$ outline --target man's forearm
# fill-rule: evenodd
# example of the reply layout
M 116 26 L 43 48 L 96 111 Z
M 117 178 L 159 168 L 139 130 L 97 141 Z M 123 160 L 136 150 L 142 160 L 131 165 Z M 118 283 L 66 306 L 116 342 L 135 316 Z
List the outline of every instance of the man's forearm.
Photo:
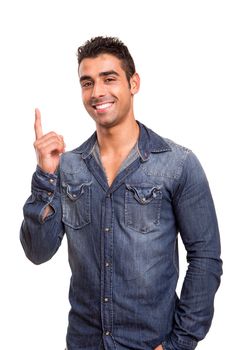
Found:
M 52 207 L 50 206 L 52 205 L 48 205 L 44 210 L 43 215 L 42 213 L 42 218 L 43 222 L 50 214 L 51 216 L 53 212 L 54 214 L 54 211 Z

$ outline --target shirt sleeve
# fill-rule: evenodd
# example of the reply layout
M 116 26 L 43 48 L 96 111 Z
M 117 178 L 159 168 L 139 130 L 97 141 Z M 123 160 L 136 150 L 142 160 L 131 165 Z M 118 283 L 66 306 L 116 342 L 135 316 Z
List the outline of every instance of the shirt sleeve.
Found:
M 163 345 L 166 350 L 194 350 L 199 340 L 204 338 L 210 327 L 214 311 L 214 297 L 220 283 L 220 277 L 222 273 L 222 262 L 220 258 L 220 241 L 218 225 L 213 201 L 207 179 L 200 163 L 195 155 L 191 152 L 189 152 L 184 164 L 182 174 L 174 196 L 174 207 L 178 228 L 187 253 L 187 257 L 188 267 L 184 281 L 180 297 L 175 310 L 173 331 Z
M 62 222 L 62 214 L 60 196 L 60 188 L 59 171 L 55 174 L 44 173 L 38 166 L 32 178 L 31 195 L 27 200 L 23 208 L 24 219 L 20 231 L 20 240 L 26 255 L 33 263 L 38 264 L 42 263 L 50 259 L 55 254 L 61 243 L 64 233 L 64 226 Z M 45 219 L 43 215 L 45 209 L 49 205 L 53 208 Z

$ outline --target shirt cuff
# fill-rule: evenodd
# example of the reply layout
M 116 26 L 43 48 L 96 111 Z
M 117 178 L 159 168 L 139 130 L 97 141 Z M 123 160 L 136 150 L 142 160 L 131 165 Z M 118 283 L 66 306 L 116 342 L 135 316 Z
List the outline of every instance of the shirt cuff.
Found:
M 175 337 L 173 337 L 172 335 L 162 342 L 162 345 L 164 350 L 193 350 L 196 348 L 197 344 L 197 342 L 193 340 L 187 341 L 189 340 L 184 340 L 180 339 L 179 341 L 176 341 Z
M 38 165 L 34 174 L 33 174 L 31 187 L 32 193 L 36 198 L 37 200 L 41 200 L 49 204 L 52 200 L 56 191 L 56 188 L 58 184 L 58 176 L 56 173 L 54 174 L 47 173 L 42 170 Z

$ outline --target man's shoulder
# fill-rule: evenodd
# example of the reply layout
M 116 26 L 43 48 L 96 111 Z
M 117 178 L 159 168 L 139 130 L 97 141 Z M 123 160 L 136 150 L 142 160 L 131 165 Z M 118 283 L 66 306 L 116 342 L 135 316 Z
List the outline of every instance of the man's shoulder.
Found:
M 163 151 L 168 151 L 179 154 L 181 155 L 190 153 L 192 151 L 187 147 L 182 145 L 169 138 L 162 136 L 153 130 L 149 128 L 142 124 L 146 129 L 149 135 L 150 143 L 152 147 L 153 150 L 154 146 L 158 144 L 158 141 L 162 144 L 164 145 L 164 149 L 160 149 Z
M 184 167 L 184 165 L 188 172 L 190 168 L 190 162 L 187 162 L 188 159 L 192 160 L 195 156 L 192 151 L 188 148 L 176 142 L 169 138 L 161 136 L 150 129 L 146 128 L 149 136 L 151 154 L 149 158 L 149 161 L 144 164 L 144 170 L 149 174 L 155 174 L 169 178 L 179 179 Z M 158 148 L 158 145 L 162 145 L 162 147 Z
M 162 137 L 164 141 L 168 144 L 172 151 L 175 152 L 182 154 L 187 154 L 193 151 L 192 150 L 187 147 L 178 143 L 173 140 L 170 140 L 172 139 L 166 137 Z

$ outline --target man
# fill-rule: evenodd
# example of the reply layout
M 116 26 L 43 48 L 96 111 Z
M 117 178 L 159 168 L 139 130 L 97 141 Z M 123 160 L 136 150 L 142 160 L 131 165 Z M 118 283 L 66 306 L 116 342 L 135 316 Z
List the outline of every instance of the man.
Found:
M 32 180 L 32 193 L 24 207 L 24 219 L 21 230 L 21 241 L 27 257 L 37 265 L 50 259 L 60 246 L 64 233 L 67 235 L 70 265 L 72 272 L 69 297 L 71 305 L 67 335 L 67 350 L 85 349 L 90 350 L 109 349 L 126 350 L 192 350 L 208 331 L 212 320 L 214 296 L 220 282 L 221 268 L 219 232 L 213 202 L 206 177 L 198 160 L 191 151 L 157 135 L 134 118 L 133 104 L 134 96 L 139 90 L 140 80 L 135 68 L 133 60 L 126 46 L 116 38 L 97 37 L 88 41 L 78 49 L 79 75 L 84 106 L 96 124 L 96 132 L 78 148 L 64 154 L 65 145 L 62 137 L 53 132 L 43 135 L 40 112 L 36 109 L 35 128 L 36 140 L 34 144 L 38 160 L 38 166 Z M 179 299 L 175 291 L 179 272 L 177 241 L 179 231 L 187 252 L 188 268 Z

